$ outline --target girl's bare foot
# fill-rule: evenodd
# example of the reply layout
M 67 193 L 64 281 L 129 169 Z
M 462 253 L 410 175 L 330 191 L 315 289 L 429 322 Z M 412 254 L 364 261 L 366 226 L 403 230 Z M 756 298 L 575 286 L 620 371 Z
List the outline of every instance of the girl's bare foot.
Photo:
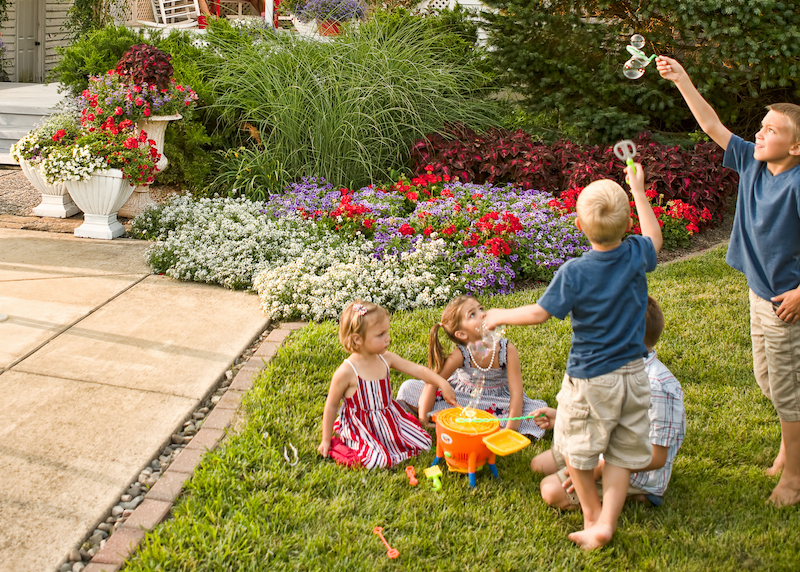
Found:
M 567 538 L 585 550 L 593 550 L 601 547 L 607 544 L 613 536 L 614 528 L 601 523 L 597 523 L 591 527 L 584 530 L 572 533 Z

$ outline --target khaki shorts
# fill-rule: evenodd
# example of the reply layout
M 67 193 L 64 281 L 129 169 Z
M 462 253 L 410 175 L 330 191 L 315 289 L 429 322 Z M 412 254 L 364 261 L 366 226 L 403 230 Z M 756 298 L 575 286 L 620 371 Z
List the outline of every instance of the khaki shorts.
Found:
M 751 289 L 749 293 L 750 303 L 751 335 L 753 351 L 753 364 L 755 378 L 762 391 L 772 402 L 781 420 L 788 422 L 800 421 L 800 321 L 794 324 L 788 324 L 777 317 L 772 302 L 759 297 Z
M 562 484 L 569 478 L 566 474 L 566 463 L 563 457 L 553 449 L 553 455 L 556 462 L 560 469 L 556 474 Z M 571 492 L 564 489 L 563 490 L 571 505 L 581 506 L 576 492 L 574 488 Z M 628 485 L 627 496 L 644 495 L 648 497 L 652 496 L 647 491 Z M 601 504 L 602 503 L 603 495 L 602 479 L 598 479 L 595 484 Z
M 597 466 L 600 453 L 604 454 L 605 462 L 635 471 L 646 467 L 652 459 L 652 446 L 649 440 L 650 421 L 648 412 L 650 403 L 650 384 L 644 368 L 643 359 L 636 359 L 608 374 L 587 379 L 575 378 L 565 375 L 557 397 L 558 407 L 554 430 L 553 449 L 570 460 L 570 465 L 580 470 L 589 470 Z

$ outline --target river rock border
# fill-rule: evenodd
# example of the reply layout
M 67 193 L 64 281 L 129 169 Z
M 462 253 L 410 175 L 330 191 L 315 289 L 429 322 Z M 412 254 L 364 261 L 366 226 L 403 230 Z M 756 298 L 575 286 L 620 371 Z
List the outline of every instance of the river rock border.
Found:
M 225 373 L 212 395 L 203 401 L 150 464 L 141 471 L 136 481 L 131 484 L 105 519 L 92 530 L 81 545 L 71 550 L 57 572 L 118 572 L 148 532 L 169 516 L 174 503 L 206 452 L 213 449 L 225 436 L 237 415 L 243 395 L 253 386 L 253 380 L 265 367 L 291 333 L 304 327 L 305 323 L 293 322 L 279 325 L 270 331 L 268 327 Z

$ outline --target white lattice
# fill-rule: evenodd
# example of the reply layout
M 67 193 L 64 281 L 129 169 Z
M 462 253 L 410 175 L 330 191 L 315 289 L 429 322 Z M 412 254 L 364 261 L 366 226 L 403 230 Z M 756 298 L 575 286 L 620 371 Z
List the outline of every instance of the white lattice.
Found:
M 155 22 L 153 7 L 151 0 L 132 0 L 134 4 L 134 22 L 138 21 Z

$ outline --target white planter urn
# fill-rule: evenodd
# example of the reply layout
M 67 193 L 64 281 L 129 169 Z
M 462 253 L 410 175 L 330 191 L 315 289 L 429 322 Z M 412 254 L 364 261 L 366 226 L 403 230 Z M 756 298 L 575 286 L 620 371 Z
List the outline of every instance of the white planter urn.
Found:
M 125 233 L 125 229 L 117 219 L 117 213 L 121 207 L 129 198 L 133 192 L 134 186 L 124 179 L 122 171 L 118 169 L 109 169 L 94 172 L 88 181 L 67 181 L 66 185 L 70 195 L 79 208 L 84 211 L 84 223 L 75 229 L 74 234 L 78 237 L 111 239 L 121 236 Z
M 169 122 L 182 119 L 180 114 L 166 116 L 155 116 L 137 121 L 137 129 L 145 131 L 149 139 L 154 140 L 158 151 L 161 157 L 156 164 L 159 173 L 168 166 L 168 159 L 163 152 L 166 128 Z M 156 204 L 149 192 L 149 185 L 138 185 L 126 203 L 119 210 L 119 215 L 128 218 L 133 218 L 141 213 L 149 206 Z
M 50 184 L 46 183 L 37 164 L 30 164 L 26 159 L 20 159 L 20 166 L 22 171 L 33 187 L 37 189 L 42 195 L 42 202 L 32 210 L 34 215 L 43 217 L 68 218 L 80 212 L 80 211 L 71 198 L 64 183 L 58 183 Z

